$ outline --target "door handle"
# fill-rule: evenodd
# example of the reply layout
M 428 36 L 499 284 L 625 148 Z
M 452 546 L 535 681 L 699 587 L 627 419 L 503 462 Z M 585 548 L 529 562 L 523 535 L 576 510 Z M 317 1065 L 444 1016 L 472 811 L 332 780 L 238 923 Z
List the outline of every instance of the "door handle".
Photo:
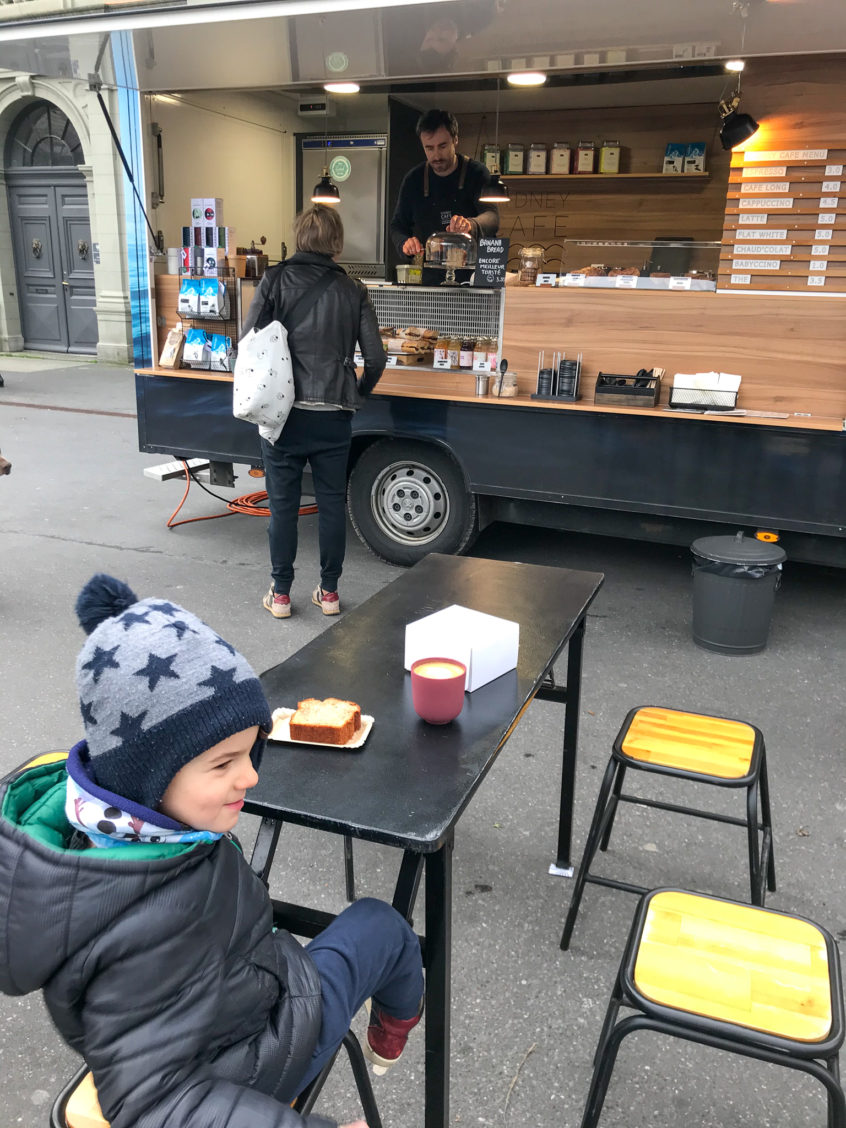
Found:
M 69 285 L 70 284 L 66 281 L 62 281 L 62 285 L 65 287 L 68 287 Z

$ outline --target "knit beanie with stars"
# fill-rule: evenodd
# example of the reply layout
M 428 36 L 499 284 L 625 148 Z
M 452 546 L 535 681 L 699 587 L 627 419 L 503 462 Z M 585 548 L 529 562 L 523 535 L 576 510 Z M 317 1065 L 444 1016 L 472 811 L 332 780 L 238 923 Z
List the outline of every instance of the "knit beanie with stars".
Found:
M 242 655 L 197 617 L 176 604 L 156 598 L 138 599 L 127 585 L 106 574 L 97 574 L 83 587 L 74 607 L 88 638 L 76 661 L 76 677 L 93 781 L 103 789 L 155 810 L 176 773 L 191 760 L 231 735 L 257 724 L 266 734 L 272 726 L 270 710 L 256 674 Z M 257 769 L 265 741 L 259 737 L 251 755 Z

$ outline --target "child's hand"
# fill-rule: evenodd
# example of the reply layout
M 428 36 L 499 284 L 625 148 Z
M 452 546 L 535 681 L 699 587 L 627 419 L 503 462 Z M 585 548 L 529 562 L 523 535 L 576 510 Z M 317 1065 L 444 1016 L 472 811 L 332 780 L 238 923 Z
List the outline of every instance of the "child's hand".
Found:
M 368 1128 L 367 1122 L 363 1120 L 359 1120 L 354 1122 L 340 1126 L 340 1128 Z

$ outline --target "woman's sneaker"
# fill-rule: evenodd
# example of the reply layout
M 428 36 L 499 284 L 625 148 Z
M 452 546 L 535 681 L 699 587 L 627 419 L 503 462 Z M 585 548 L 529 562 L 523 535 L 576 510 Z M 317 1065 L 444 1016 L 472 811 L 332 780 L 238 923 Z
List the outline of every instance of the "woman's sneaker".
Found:
M 319 586 L 313 591 L 312 600 L 315 605 L 320 606 L 324 615 L 337 615 L 340 611 L 340 606 L 338 593 L 326 591 Z
M 274 617 L 278 619 L 290 617 L 291 613 L 291 601 L 288 595 L 275 593 L 272 586 L 263 599 L 263 605 Z
M 381 1076 L 399 1060 L 405 1048 L 410 1031 L 419 1023 L 423 1012 L 423 999 L 416 1016 L 407 1020 L 402 1020 L 389 1015 L 376 1004 L 368 1000 L 366 1004 L 370 1016 L 363 1051 L 364 1055 L 373 1065 L 373 1073 Z

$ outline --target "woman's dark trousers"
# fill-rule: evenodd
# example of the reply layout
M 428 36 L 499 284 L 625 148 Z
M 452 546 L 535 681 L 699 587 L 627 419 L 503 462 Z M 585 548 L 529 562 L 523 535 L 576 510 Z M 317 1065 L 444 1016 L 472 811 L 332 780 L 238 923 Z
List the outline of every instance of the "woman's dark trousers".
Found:
M 306 462 L 310 463 L 318 511 L 318 531 L 320 555 L 320 585 L 325 591 L 336 592 L 345 556 L 346 526 L 346 476 L 351 437 L 352 413 L 344 410 L 312 411 L 295 408 L 291 410 L 279 439 L 273 444 L 261 439 L 270 514 L 268 530 L 273 586 L 277 594 L 289 594 L 294 576 L 302 477 Z

